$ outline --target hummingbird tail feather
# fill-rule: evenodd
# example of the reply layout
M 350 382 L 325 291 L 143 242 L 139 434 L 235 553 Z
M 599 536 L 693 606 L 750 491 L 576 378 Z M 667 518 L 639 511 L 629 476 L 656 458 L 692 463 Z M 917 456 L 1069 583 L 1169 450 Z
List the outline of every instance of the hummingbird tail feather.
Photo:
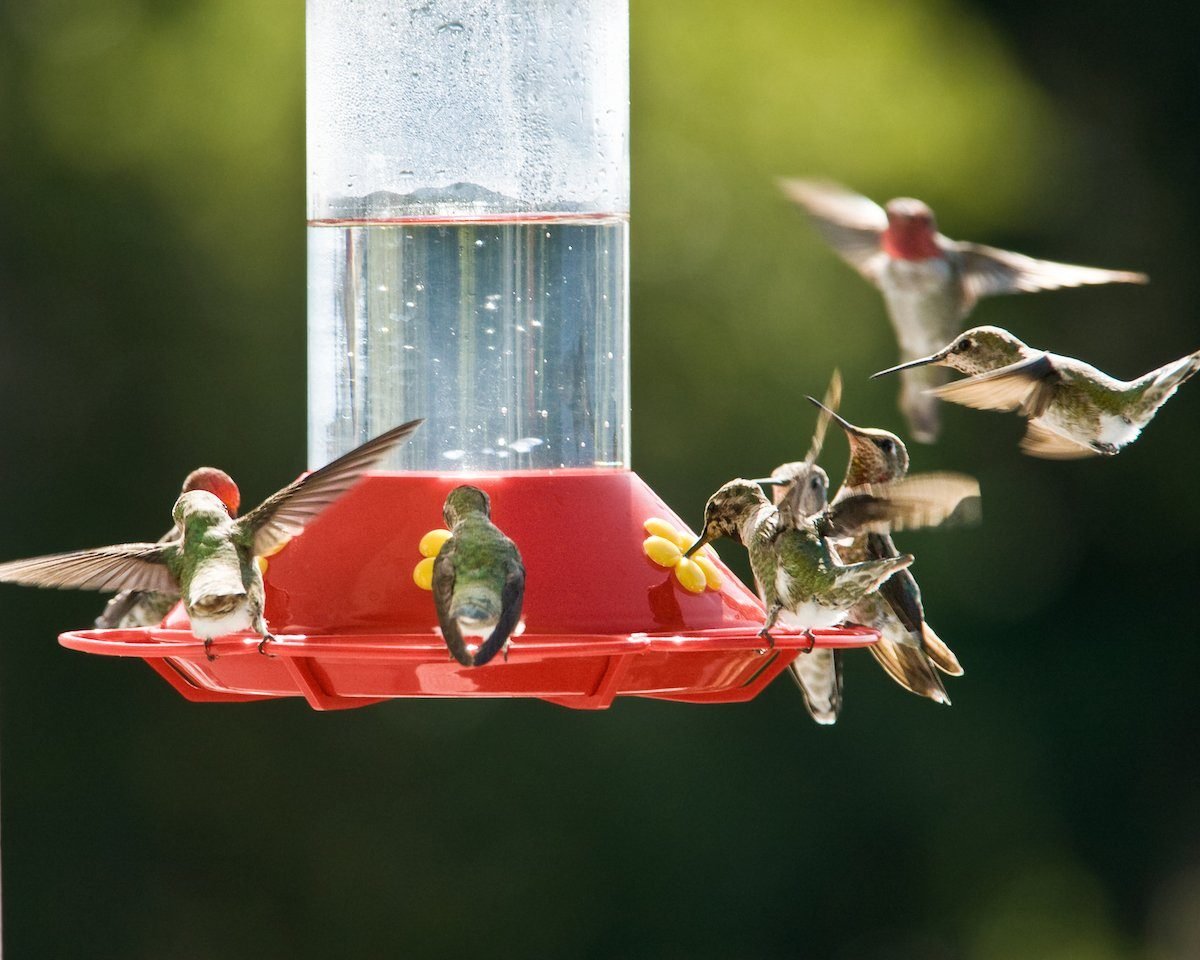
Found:
M 487 664 L 504 646 L 508 642 L 510 634 L 498 627 L 487 638 L 476 651 L 472 660 L 472 665 L 477 667 Z
M 934 665 L 944 673 L 953 676 L 962 676 L 964 671 L 958 659 L 951 649 L 942 641 L 927 623 L 922 623 L 923 637 L 923 649 L 925 654 Z
M 842 664 L 840 651 L 823 648 L 814 650 L 810 653 L 801 653 L 788 667 L 803 696 L 807 711 L 818 724 L 831 725 L 836 722 L 842 705 Z
M 939 677 L 924 653 L 920 650 L 893 642 L 885 638 L 870 646 L 870 650 L 875 659 L 894 681 L 910 692 L 947 705 L 951 702 Z

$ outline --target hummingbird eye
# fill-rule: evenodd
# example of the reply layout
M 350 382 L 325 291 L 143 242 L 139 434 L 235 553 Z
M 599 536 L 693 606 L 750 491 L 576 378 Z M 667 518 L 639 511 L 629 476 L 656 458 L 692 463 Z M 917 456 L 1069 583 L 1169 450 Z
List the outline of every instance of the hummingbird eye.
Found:
M 960 353 L 968 351 L 974 346 L 973 340 L 969 337 L 963 337 L 956 345 L 953 352 Z

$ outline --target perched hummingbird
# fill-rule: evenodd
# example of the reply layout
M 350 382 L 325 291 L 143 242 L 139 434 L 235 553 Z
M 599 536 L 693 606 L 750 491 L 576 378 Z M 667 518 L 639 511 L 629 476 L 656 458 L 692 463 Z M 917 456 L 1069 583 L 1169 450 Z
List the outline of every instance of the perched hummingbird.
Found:
M 95 623 L 96 628 L 131 628 L 156 625 L 161 622 L 180 597 L 178 591 L 159 592 L 136 590 L 123 590 L 110 599 Z M 236 518 L 240 502 L 240 491 L 230 476 L 217 468 L 202 467 L 191 472 L 185 479 L 181 493 L 202 490 L 213 494 L 221 500 L 231 518 Z M 177 527 L 173 527 L 157 542 L 164 543 L 178 537 L 180 532 Z
M 1030 420 L 1020 448 L 1029 455 L 1049 459 L 1073 459 L 1099 455 L 1113 455 L 1133 441 L 1175 391 L 1200 368 L 1200 351 L 1182 357 L 1131 381 L 1118 381 L 1083 361 L 1031 348 L 1003 328 L 982 326 L 967 331 L 936 353 L 874 374 L 874 378 L 898 370 L 936 364 L 964 372 L 968 377 L 931 391 L 939 397 L 974 408 L 1015 412 Z
M 859 602 L 850 613 L 849 620 L 880 630 L 881 640 L 870 648 L 876 660 L 897 683 L 914 693 L 948 705 L 950 700 L 933 666 L 950 675 L 958 676 L 964 673 L 956 657 L 925 622 L 920 590 L 909 568 L 889 579 L 878 591 Z M 856 427 L 831 410 L 825 410 L 844 430 L 849 441 L 851 454 L 845 478 L 834 499 L 835 504 L 853 495 L 856 490 L 901 479 L 908 473 L 909 461 L 907 449 L 899 437 L 887 431 Z M 899 555 L 889 532 L 859 533 L 849 541 L 840 541 L 836 548 L 844 563 Z M 810 397 L 810 401 L 824 409 L 819 402 Z
M 858 492 L 812 516 L 781 524 L 779 510 L 768 501 L 755 481 L 738 478 L 723 485 L 706 503 L 703 535 L 684 553 L 687 557 L 707 543 L 724 535 L 746 545 L 756 582 L 767 607 L 767 619 L 759 635 L 771 643 L 770 629 L 778 622 L 812 635 L 811 630 L 843 624 L 854 605 L 896 572 L 907 567 L 914 559 L 907 555 L 844 565 L 838 562 L 829 542 L 865 531 L 910 528 L 938 523 L 950 513 L 945 503 L 958 501 L 979 487 L 965 478 L 929 474 Z M 836 704 L 813 715 L 818 722 L 831 723 L 837 717 Z
M 805 460 L 783 464 L 776 468 L 770 477 L 754 483 L 771 486 L 773 501 L 778 511 L 780 527 L 795 526 L 797 521 L 821 513 L 828 505 L 828 476 L 816 462 L 820 454 L 830 419 L 829 409 L 839 406 L 842 386 L 840 372 L 835 369 L 825 396 L 826 411 L 820 412 Z M 788 667 L 802 694 L 807 711 L 818 723 L 831 724 L 835 722 L 841 708 L 843 697 L 843 651 L 839 649 L 813 648 L 807 656 L 797 657 Z M 760 587 L 760 595 L 766 605 L 768 601 Z
M 867 198 L 830 182 L 787 178 L 779 183 L 785 194 L 806 211 L 823 237 L 843 259 L 881 290 L 900 348 L 902 361 L 923 357 L 954 337 L 979 298 L 992 295 L 1111 283 L 1146 283 L 1148 279 L 1143 273 L 1107 270 L 1050 262 L 977 244 L 951 240 L 938 232 L 933 212 L 924 202 L 909 198 L 893 199 L 883 208 Z M 915 439 L 926 443 L 935 441 L 940 425 L 936 399 L 925 391 L 946 381 L 939 371 L 913 369 L 903 375 L 900 404 Z
M 463 666 L 482 666 L 491 660 L 499 650 L 506 647 L 520 619 L 525 585 L 525 570 L 517 546 L 490 521 L 490 500 L 484 491 L 469 485 L 462 485 L 449 492 L 442 514 L 453 535 L 442 545 L 435 562 L 433 576 L 433 597 L 443 636 L 452 656 Z M 472 654 L 463 637 L 476 637 L 483 641 Z
M 259 651 L 270 637 L 263 615 L 264 593 L 262 575 L 254 558 L 274 553 L 349 489 L 424 421 L 416 420 L 394 428 L 281 489 L 240 519 L 231 519 L 227 504 L 206 489 L 184 492 L 173 505 L 174 536 L 160 543 L 131 543 L 22 560 L 0 564 L 0 581 L 47 587 L 111 590 L 142 590 L 181 594 L 193 634 L 209 647 L 213 638 L 248 629 L 262 636 Z

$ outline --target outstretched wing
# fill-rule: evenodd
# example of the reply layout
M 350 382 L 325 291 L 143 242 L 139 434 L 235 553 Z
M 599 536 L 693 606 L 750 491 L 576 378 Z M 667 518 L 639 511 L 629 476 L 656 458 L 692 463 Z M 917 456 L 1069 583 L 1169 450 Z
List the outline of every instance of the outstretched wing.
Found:
M 350 489 L 365 472 L 377 466 L 400 443 L 411 435 L 424 420 L 417 419 L 393 428 L 280 490 L 237 521 L 242 529 L 253 533 L 253 551 L 255 555 L 270 555 L 303 530 L 305 526 Z
M 167 568 L 163 544 L 133 543 L 45 556 L 0 564 L 0 581 L 40 587 L 104 590 L 122 590 L 129 589 L 168 592 L 181 590 L 178 583 Z
M 954 244 L 961 258 L 963 280 L 969 304 L 985 296 L 1111 283 L 1146 284 L 1149 278 L 1143 273 L 1086 267 L 1036 259 L 1020 254 L 968 242 L 958 242 Z
M 978 409 L 1008 412 L 1017 411 L 1024 417 L 1033 418 L 1041 416 L 1053 401 L 1056 389 L 1063 380 L 1062 373 L 1056 367 L 1048 354 L 1044 353 L 992 371 L 961 379 L 928 391 L 941 399 Z
M 913 529 L 940 525 L 951 518 L 960 523 L 977 523 L 979 512 L 979 484 L 974 478 L 960 474 L 945 472 L 933 472 L 913 475 L 891 483 L 856 487 L 856 493 L 835 503 L 818 523 L 818 532 L 827 538 L 849 537 L 865 532 L 886 533 L 895 530 Z
M 866 197 L 853 192 L 838 184 L 829 181 L 798 179 L 779 179 L 779 186 L 788 198 L 804 209 L 823 238 L 842 258 L 864 276 L 874 282 L 881 249 L 881 235 L 887 227 L 887 216 L 883 208 Z

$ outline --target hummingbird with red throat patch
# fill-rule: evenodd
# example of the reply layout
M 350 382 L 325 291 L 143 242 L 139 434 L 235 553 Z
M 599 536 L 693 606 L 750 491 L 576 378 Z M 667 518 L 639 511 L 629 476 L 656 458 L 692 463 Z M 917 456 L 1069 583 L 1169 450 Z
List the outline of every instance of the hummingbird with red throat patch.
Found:
M 952 240 L 938 232 L 935 214 L 923 201 L 899 197 L 882 206 L 835 183 L 803 179 L 780 179 L 781 190 L 807 213 L 823 238 L 849 264 L 880 290 L 898 341 L 902 362 L 929 355 L 956 335 L 979 299 L 986 296 L 1109 283 L 1145 284 L 1149 279 L 1142 273 L 1101 269 L 1046 261 L 974 243 Z M 940 427 L 936 396 L 926 391 L 947 381 L 942 371 L 913 366 L 903 372 L 900 403 L 914 439 L 926 443 L 935 441 Z
M 95 627 L 103 629 L 124 629 L 155 625 L 161 622 L 180 598 L 178 591 L 165 591 L 123 590 L 110 599 L 100 616 L 95 621 Z M 202 467 L 193 471 L 186 477 L 180 494 L 198 490 L 206 491 L 216 496 L 224 505 L 231 518 L 236 518 L 240 504 L 240 493 L 236 484 L 228 474 L 216 468 Z M 164 543 L 177 537 L 181 533 L 177 527 L 173 527 L 157 542 Z
M 227 504 L 208 489 L 188 490 L 177 499 L 172 512 L 174 526 L 171 538 L 157 543 L 130 543 L 21 560 L 0 564 L 0 581 L 42 587 L 106 590 L 138 590 L 180 594 L 194 635 L 205 642 L 206 652 L 214 638 L 241 631 L 251 631 L 261 636 L 260 653 L 271 638 L 264 617 L 264 583 L 256 558 L 273 554 L 359 481 L 365 472 L 378 466 L 398 444 L 408 438 L 423 421 L 415 420 L 392 429 L 286 486 L 238 519 L 231 518 Z

